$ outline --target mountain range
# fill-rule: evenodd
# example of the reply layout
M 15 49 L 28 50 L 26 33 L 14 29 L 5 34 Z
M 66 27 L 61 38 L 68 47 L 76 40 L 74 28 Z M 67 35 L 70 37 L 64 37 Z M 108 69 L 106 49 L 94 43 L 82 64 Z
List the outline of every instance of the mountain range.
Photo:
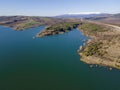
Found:
M 94 14 L 67 14 L 55 16 L 58 18 L 86 18 L 99 17 L 107 17 L 112 15 L 113 14 L 102 13 L 96 14 L 92 13 Z
M 81 18 L 85 20 L 99 21 L 99 22 L 111 24 L 115 25 L 120 26 L 120 13 L 116 14 L 100 13 L 96 14 L 92 13 L 94 14 L 67 14 L 56 16 L 56 18 L 72 18 L 81 19 Z

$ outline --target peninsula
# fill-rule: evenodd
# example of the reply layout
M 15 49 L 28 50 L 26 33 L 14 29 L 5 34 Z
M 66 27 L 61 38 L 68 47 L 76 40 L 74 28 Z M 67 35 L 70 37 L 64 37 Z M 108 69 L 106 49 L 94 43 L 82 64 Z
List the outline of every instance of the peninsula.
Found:
M 36 37 L 42 37 L 51 35 L 62 34 L 66 32 L 68 32 L 78 27 L 81 23 L 79 22 L 63 22 L 65 23 L 60 23 L 49 26 L 44 30 L 36 35 L 38 36 Z
M 115 68 L 120 69 L 120 27 L 118 26 L 117 26 L 106 24 L 95 22 L 84 22 L 79 28 L 82 32 L 82 33 L 91 38 L 91 39 L 88 40 L 85 46 L 81 46 L 79 50 L 78 51 L 79 54 L 81 58 L 81 62 L 82 61 L 88 64 L 94 64 L 98 65 L 107 66 Z

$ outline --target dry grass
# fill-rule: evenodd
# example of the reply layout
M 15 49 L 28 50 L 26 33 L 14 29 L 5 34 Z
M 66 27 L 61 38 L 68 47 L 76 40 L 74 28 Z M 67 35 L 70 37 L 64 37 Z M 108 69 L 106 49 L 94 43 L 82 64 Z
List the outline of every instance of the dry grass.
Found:
M 87 27 L 87 31 L 85 27 L 85 32 L 83 29 L 82 32 L 84 32 L 85 36 L 86 34 L 91 37 L 92 37 L 92 44 L 90 43 L 87 44 L 83 52 L 79 52 L 80 54 L 81 56 L 82 54 L 82 61 L 83 61 L 89 64 L 97 64 L 107 66 L 118 68 L 120 68 L 120 28 L 113 27 L 106 24 L 107 28 L 105 26 L 105 29 L 109 29 L 104 31 L 105 32 L 100 32 L 98 30 L 95 34 L 95 32 L 91 32 L 89 29 L 89 27 Z M 97 47 L 99 46 L 97 46 L 95 48 L 95 50 L 92 46 L 92 45 L 98 45 L 95 43 L 99 43 L 102 42 L 102 46 L 100 48 L 96 48 Z M 86 56 L 85 53 L 86 53 L 86 49 L 89 51 L 87 52 L 93 53 L 91 54 Z M 90 45 L 93 48 L 91 49 L 93 50 L 89 49 L 86 48 L 89 48 Z M 102 55 L 100 54 L 96 54 L 100 52 L 102 51 Z M 96 26 L 96 23 L 95 24 Z M 94 60 L 95 59 L 97 60 Z

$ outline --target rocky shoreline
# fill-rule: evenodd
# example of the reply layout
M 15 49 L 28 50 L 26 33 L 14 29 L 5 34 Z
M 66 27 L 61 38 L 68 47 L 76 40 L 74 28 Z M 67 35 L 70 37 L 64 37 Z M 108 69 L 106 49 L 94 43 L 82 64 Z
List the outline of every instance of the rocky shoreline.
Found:
M 97 65 L 101 66 L 110 67 L 110 71 L 112 68 L 120 69 L 120 62 L 115 61 L 117 62 L 111 60 L 105 59 L 107 58 L 102 58 L 95 56 L 87 56 L 83 53 L 84 47 L 85 46 L 80 46 L 79 50 L 78 48 L 78 53 L 80 56 L 80 61 L 81 61 L 90 65 Z
M 80 46 L 79 50 L 78 48 L 78 53 L 80 56 L 81 57 L 80 60 L 90 65 L 97 65 L 110 67 L 118 69 L 120 69 L 120 32 L 117 32 L 119 31 L 114 29 L 116 28 L 110 27 L 108 27 L 112 29 L 106 30 L 102 32 L 92 33 L 88 31 L 90 30 L 85 31 L 80 29 L 84 35 L 86 35 L 92 38 L 93 39 L 88 40 L 85 46 Z M 95 44 L 97 43 L 102 43 L 100 44 Z M 85 28 L 84 26 L 83 30 Z M 89 29 L 88 27 L 87 29 Z
M 50 31 L 46 30 L 43 30 L 43 31 L 37 34 L 36 37 L 41 37 L 54 35 L 61 34 L 71 31 L 72 30 L 62 31 L 64 30 L 59 31 L 55 30 L 48 30 Z

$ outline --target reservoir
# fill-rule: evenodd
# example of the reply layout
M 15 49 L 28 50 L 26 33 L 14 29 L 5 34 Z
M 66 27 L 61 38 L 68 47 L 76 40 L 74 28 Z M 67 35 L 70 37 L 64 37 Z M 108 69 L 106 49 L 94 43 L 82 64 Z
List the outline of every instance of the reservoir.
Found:
M 10 28 L 0 26 L 0 90 L 120 90 L 120 70 L 112 69 L 111 72 L 108 68 L 104 67 L 97 66 L 91 67 L 83 62 L 80 61 L 80 57 L 77 53 L 77 49 L 78 50 L 80 45 L 83 45 L 85 40 L 87 39 L 79 30 L 75 29 L 67 33 L 63 34 L 40 38 L 34 38 L 37 33 L 45 28 L 45 26 L 43 26 L 35 28 L 31 28 L 27 30 L 23 31 L 16 31 Z

